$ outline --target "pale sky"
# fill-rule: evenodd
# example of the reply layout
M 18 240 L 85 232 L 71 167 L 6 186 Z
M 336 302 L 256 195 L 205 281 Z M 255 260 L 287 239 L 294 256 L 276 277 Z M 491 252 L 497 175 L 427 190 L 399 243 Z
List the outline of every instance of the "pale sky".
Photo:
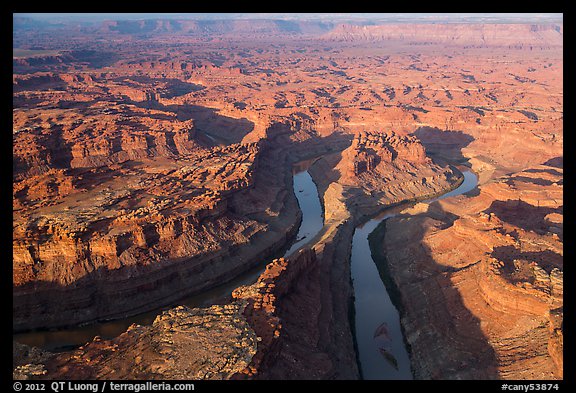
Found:
M 52 22 L 76 21 L 81 22 L 97 22 L 107 20 L 131 20 L 154 19 L 200 19 L 204 20 L 219 19 L 273 19 L 296 20 L 310 20 L 341 21 L 345 20 L 384 21 L 388 22 L 399 21 L 447 21 L 451 22 L 487 20 L 495 22 L 501 21 L 512 22 L 531 22 L 546 21 L 563 22 L 563 13 L 14 13 L 13 17 L 25 17 Z

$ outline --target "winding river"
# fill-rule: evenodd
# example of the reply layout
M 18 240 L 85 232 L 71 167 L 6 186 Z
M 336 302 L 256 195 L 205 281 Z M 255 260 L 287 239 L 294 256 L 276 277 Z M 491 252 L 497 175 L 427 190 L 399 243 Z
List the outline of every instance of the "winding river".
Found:
M 157 309 L 131 317 L 110 321 L 100 322 L 84 326 L 54 330 L 24 332 L 12 335 L 14 340 L 28 345 L 39 347 L 45 350 L 56 352 L 74 348 L 91 341 L 96 335 L 106 339 L 110 339 L 122 334 L 131 324 L 150 325 L 162 311 L 178 305 L 185 305 L 189 307 L 207 307 L 229 296 L 236 287 L 243 285 L 248 285 L 254 283 L 265 268 L 266 264 L 260 264 L 226 283 L 199 294 L 188 297 L 172 305 Z M 302 221 L 295 239 L 283 256 L 287 257 L 310 241 L 323 228 L 323 212 L 316 186 L 307 170 L 315 160 L 307 160 L 293 165 L 293 188 L 302 213 Z
M 355 300 L 355 334 L 361 371 L 364 379 L 413 379 L 411 372 L 409 355 L 405 345 L 398 311 L 392 302 L 386 287 L 372 258 L 368 237 L 384 220 L 395 216 L 407 206 L 405 205 L 396 208 L 388 209 L 380 215 L 356 228 L 352 242 L 351 261 L 351 273 L 353 281 Z M 452 196 L 465 193 L 475 188 L 477 184 L 477 176 L 470 171 L 463 171 L 464 180 L 459 187 L 438 197 L 423 202 L 429 203 Z
M 405 346 L 400 324 L 399 313 L 393 304 L 372 258 L 368 238 L 381 222 L 396 215 L 407 206 L 405 205 L 386 210 L 380 215 L 356 228 L 353 238 L 351 253 L 351 269 L 355 298 L 355 332 L 360 366 L 364 379 L 412 379 L 409 356 Z M 234 289 L 241 285 L 248 285 L 254 282 L 266 267 L 264 263 L 236 277 L 229 282 L 197 295 L 186 298 L 172 305 L 127 318 L 60 330 L 38 331 L 14 334 L 13 339 L 19 342 L 56 352 L 73 348 L 90 341 L 97 335 L 105 339 L 113 338 L 125 331 L 133 323 L 144 325 L 151 324 L 157 315 L 164 310 L 179 304 L 183 304 L 189 307 L 206 307 L 228 297 Z M 307 170 L 314 160 L 310 160 L 295 164 L 293 172 L 293 188 L 302 212 L 302 221 L 297 235 L 291 246 L 284 253 L 285 258 L 309 242 L 323 228 L 323 211 L 316 186 Z M 459 187 L 439 197 L 425 201 L 429 203 L 452 196 L 468 192 L 477 186 L 477 178 L 471 171 L 463 171 L 464 181 Z

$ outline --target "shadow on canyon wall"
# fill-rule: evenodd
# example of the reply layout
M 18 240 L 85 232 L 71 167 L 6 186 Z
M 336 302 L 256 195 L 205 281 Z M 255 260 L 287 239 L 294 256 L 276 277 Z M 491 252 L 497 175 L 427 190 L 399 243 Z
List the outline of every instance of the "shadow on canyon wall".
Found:
M 509 267 L 514 265 L 514 260 L 526 260 L 535 262 L 549 274 L 555 268 L 563 269 L 563 256 L 551 250 L 535 251 L 522 251 L 514 246 L 498 246 L 493 249 L 491 256 L 505 263 L 505 267 Z
M 495 200 L 491 203 L 490 207 L 482 212 L 488 214 L 493 213 L 503 221 L 528 231 L 533 231 L 540 234 L 544 234 L 548 232 L 549 226 L 554 224 L 546 219 L 547 215 L 553 213 L 563 214 L 563 206 L 555 208 L 535 206 L 519 199 L 513 200 L 510 199 L 505 201 Z
M 417 326 L 418 330 L 411 329 L 404 335 L 419 336 L 414 340 L 419 344 L 411 349 L 411 358 L 420 365 L 415 368 L 417 378 L 432 379 L 499 379 L 497 368 L 498 363 L 495 352 L 480 326 L 480 321 L 467 307 L 458 288 L 452 283 L 452 277 L 463 269 L 474 268 L 473 264 L 460 269 L 449 267 L 436 263 L 430 250 L 423 242 L 424 231 L 419 231 L 411 242 L 418 243 L 424 253 L 413 266 L 396 266 L 397 270 L 409 270 L 413 273 L 401 273 L 410 277 L 402 283 L 402 291 L 391 278 L 389 264 L 382 250 L 384 237 L 387 229 L 385 220 L 371 236 L 375 235 L 370 241 L 373 255 L 381 261 L 376 263 L 393 302 L 400 312 L 404 320 L 410 321 L 409 326 Z M 439 219 L 444 212 L 449 217 L 444 226 L 450 226 L 456 217 L 442 210 L 438 202 L 434 202 L 435 219 Z M 411 310 L 408 318 L 405 310 Z
M 141 101 L 137 101 L 126 99 L 121 101 L 122 102 L 131 104 L 141 108 L 150 109 L 156 109 L 168 112 L 174 113 L 179 121 L 193 120 L 194 124 L 194 130 L 199 133 L 208 135 L 227 145 L 238 143 L 242 141 L 244 137 L 254 130 L 255 124 L 246 118 L 235 118 L 220 114 L 219 109 L 195 105 L 185 105 L 173 104 L 165 105 L 155 100 Z M 154 117 L 147 114 L 146 117 Z
M 292 161 L 297 161 L 310 156 L 317 156 L 341 152 L 351 145 L 353 138 L 351 134 L 335 132 L 325 137 L 312 137 L 309 139 L 301 141 L 292 141 L 294 154 L 291 158 Z
M 555 157 L 544 162 L 543 165 L 545 165 L 558 168 L 563 168 L 563 157 L 561 156 L 557 157 Z
M 72 152 L 72 148 L 71 144 L 67 143 L 63 136 L 63 130 L 59 127 L 52 127 L 51 131 L 52 138 L 50 138 L 50 142 L 52 142 L 50 149 L 50 153 L 52 157 L 52 162 L 54 167 L 64 169 L 70 167 L 71 162 L 73 158 Z
M 251 121 L 245 118 L 238 119 L 220 114 L 218 109 L 194 105 L 167 105 L 160 108 L 175 113 L 178 119 L 182 121 L 193 119 L 194 125 L 196 131 L 210 135 L 227 144 L 240 143 L 244 137 L 254 130 L 255 124 Z
M 199 283 L 198 276 L 203 274 L 206 267 L 202 264 L 186 265 L 185 259 L 164 264 L 161 270 L 157 265 L 123 266 L 118 269 L 99 268 L 68 285 L 60 285 L 48 282 L 39 282 L 15 288 L 13 305 L 14 327 L 17 331 L 36 326 L 53 326 L 67 324 L 73 325 L 88 320 L 97 320 L 103 318 L 117 318 L 128 312 L 139 312 L 176 301 L 193 292 L 206 290 L 201 288 L 190 288 L 190 282 Z M 315 138 L 312 144 L 303 141 L 295 143 L 290 154 L 290 160 L 295 161 L 331 151 L 341 145 L 346 145 L 350 143 L 346 136 L 334 134 L 324 138 Z M 145 227 L 145 236 L 149 247 L 154 245 L 158 240 L 158 234 L 153 227 Z M 263 153 L 269 162 L 277 162 L 276 148 L 282 140 L 269 142 L 273 145 L 271 150 Z M 225 274 L 231 278 L 241 273 L 245 266 Z M 85 173 L 85 168 L 74 168 L 72 173 Z M 91 177 L 103 176 L 102 171 L 109 172 L 105 167 Z M 270 171 L 263 167 L 261 176 L 270 176 Z M 120 250 L 130 247 L 128 243 L 119 246 Z M 139 258 L 138 253 L 146 250 L 136 250 L 134 257 Z M 215 282 L 205 282 L 206 285 L 214 286 Z M 62 159 L 69 158 L 67 154 L 62 154 Z M 128 160 L 124 165 L 131 165 L 132 161 Z M 262 257 L 263 262 L 268 258 Z M 138 274 L 133 273 L 137 268 Z M 124 278 L 131 277 L 129 281 Z
M 555 182 L 545 179 L 539 178 L 535 178 L 523 176 L 515 176 L 512 178 L 505 182 L 509 184 L 511 180 L 516 181 L 518 181 L 526 183 L 531 183 L 536 185 L 549 186 L 553 184 Z
M 434 127 L 430 127 L 424 126 L 417 129 L 413 133 L 421 142 L 425 148 L 427 154 L 436 165 L 446 166 L 453 163 L 468 166 L 468 159 L 462 153 L 462 149 L 466 147 L 476 139 L 462 131 L 444 130 Z M 476 196 L 480 193 L 477 187 L 465 194 L 471 196 Z
M 469 160 L 462 155 L 462 149 L 466 147 L 475 140 L 472 136 L 466 134 L 462 131 L 444 130 L 434 127 L 423 126 L 416 129 L 412 134 L 421 141 L 430 157 L 439 164 L 444 165 L 444 160 L 459 164 L 466 164 Z
M 531 169 L 526 169 L 522 172 L 531 173 L 547 173 L 556 176 L 563 176 L 563 173 L 558 171 L 554 169 L 549 169 L 533 168 L 529 168 Z

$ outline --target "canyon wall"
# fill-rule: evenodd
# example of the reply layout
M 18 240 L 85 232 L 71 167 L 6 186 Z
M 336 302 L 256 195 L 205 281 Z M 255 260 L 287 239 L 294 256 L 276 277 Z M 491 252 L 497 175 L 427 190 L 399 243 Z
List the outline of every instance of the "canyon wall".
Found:
M 563 375 L 561 352 L 563 337 L 562 321 L 563 311 L 562 194 L 562 169 L 539 166 L 494 181 L 482 186 L 477 196 L 460 196 L 428 205 L 422 204 L 386 221 L 385 228 L 371 245 L 381 251 L 388 270 L 400 295 L 399 303 L 406 340 L 410 347 L 412 363 L 416 379 L 560 379 Z M 522 199 L 509 199 L 519 191 Z
M 351 41 L 368 41 L 375 42 L 397 41 L 409 44 L 424 45 L 436 44 L 481 47 L 492 46 L 499 46 L 519 48 L 546 48 L 563 45 L 563 26 L 559 24 L 469 24 L 456 23 L 448 24 L 391 24 L 368 26 L 361 26 L 341 23 L 323 37 L 328 40 Z
M 233 277 L 282 247 L 295 233 L 300 218 L 294 194 L 283 191 L 291 187 L 291 177 L 286 170 L 290 165 L 285 150 L 266 147 L 261 149 L 257 143 L 239 144 L 205 149 L 187 137 L 196 147 L 188 153 L 181 146 L 179 151 L 164 151 L 165 156 L 154 156 L 160 149 L 158 143 L 152 152 L 132 143 L 124 145 L 125 161 L 112 165 L 113 154 L 80 147 L 89 138 L 77 138 L 71 150 L 82 150 L 88 154 L 69 160 L 69 168 L 60 169 L 58 154 L 39 155 L 30 144 L 19 156 L 37 157 L 34 161 L 43 161 L 30 169 L 16 172 L 14 235 L 14 329 L 24 329 L 72 324 L 134 313 L 216 285 Z M 267 214 L 259 206 L 272 206 Z M 45 168 L 43 174 L 36 171 L 38 167 Z M 248 199 L 250 208 L 243 207 Z
M 136 326 L 113 340 L 98 340 L 58 356 L 14 344 L 15 372 L 19 377 L 178 378 L 247 378 L 358 379 L 350 319 L 353 295 L 350 279 L 349 254 L 354 227 L 388 206 L 438 195 L 457 186 L 462 179 L 456 165 L 479 174 L 481 191 L 429 206 L 420 203 L 408 215 L 392 220 L 381 245 L 402 295 L 404 324 L 417 378 L 560 378 L 563 361 L 562 246 L 563 78 L 562 25 L 521 24 L 340 26 L 313 24 L 134 21 L 109 23 L 90 29 L 40 31 L 27 27 L 14 34 L 13 81 L 13 329 L 43 328 L 120 317 L 176 302 L 181 296 L 217 285 L 279 251 L 296 232 L 300 217 L 290 178 L 293 162 L 319 157 L 309 171 L 320 191 L 326 225 L 305 250 L 291 259 L 274 261 L 256 285 L 236 291 L 234 299 L 201 309 L 173 308 L 150 326 Z M 211 353 L 204 344 L 214 326 L 222 327 L 218 349 Z M 191 351 L 211 360 L 203 366 Z

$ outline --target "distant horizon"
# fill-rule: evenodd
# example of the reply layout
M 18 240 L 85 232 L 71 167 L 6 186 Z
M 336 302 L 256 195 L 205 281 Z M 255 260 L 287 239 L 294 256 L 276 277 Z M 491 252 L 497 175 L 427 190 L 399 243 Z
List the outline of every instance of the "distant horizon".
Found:
M 519 23 L 548 22 L 558 22 L 563 23 L 563 13 L 13 13 L 13 18 L 28 18 L 49 23 L 68 23 L 72 22 L 87 23 L 97 23 L 105 21 L 136 20 L 162 19 L 169 20 L 234 20 L 267 19 L 299 21 L 312 21 L 341 22 L 345 21 L 384 22 L 427 22 L 431 23 L 448 22 L 455 22 L 468 23 L 472 22 Z

